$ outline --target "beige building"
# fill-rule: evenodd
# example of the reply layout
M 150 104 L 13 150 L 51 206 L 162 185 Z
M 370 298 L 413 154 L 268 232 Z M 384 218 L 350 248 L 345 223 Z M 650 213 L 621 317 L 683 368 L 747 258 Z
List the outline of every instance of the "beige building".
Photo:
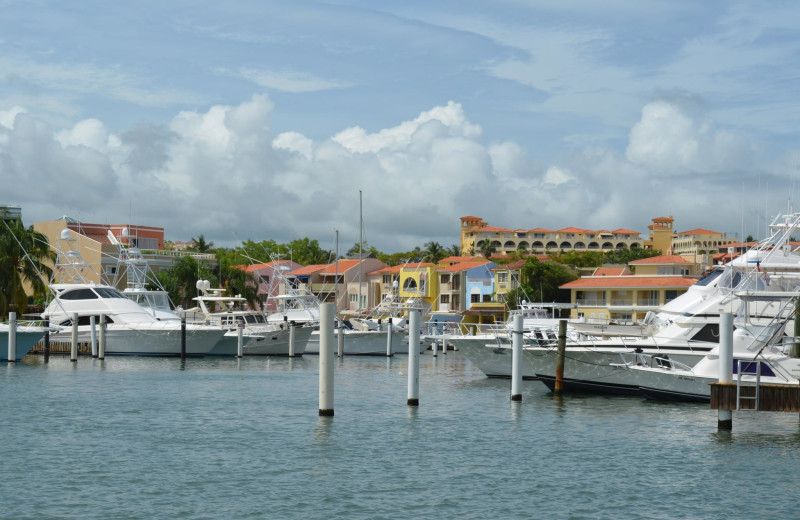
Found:
M 571 318 L 597 323 L 613 322 L 620 323 L 634 323 L 644 318 L 649 311 L 657 311 L 659 307 L 681 295 L 697 281 L 702 266 L 692 263 L 677 255 L 666 255 L 630 262 L 629 267 L 635 269 L 635 275 L 628 267 L 598 268 L 592 276 L 587 276 L 560 286 L 571 291 L 571 303 L 577 306 L 571 311 Z
M 479 217 L 467 216 L 461 218 L 461 234 L 460 245 L 462 254 L 473 254 L 480 251 L 480 244 L 485 240 L 489 240 L 495 248 L 495 254 L 508 254 L 519 251 L 525 253 L 540 253 L 576 250 L 580 251 L 585 250 L 608 251 L 623 249 L 633 249 L 642 247 L 644 243 L 639 232 L 626 229 L 606 230 L 588 230 L 574 227 L 552 230 L 541 228 L 512 230 L 507 228 L 490 226 Z

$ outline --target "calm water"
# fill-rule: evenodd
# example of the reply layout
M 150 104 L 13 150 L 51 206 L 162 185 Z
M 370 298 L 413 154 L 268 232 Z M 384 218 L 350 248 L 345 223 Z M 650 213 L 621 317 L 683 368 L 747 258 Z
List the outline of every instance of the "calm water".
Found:
M 321 519 L 438 518 L 444 519 L 561 518 L 796 518 L 800 425 L 796 414 L 735 413 L 733 434 L 716 432 L 717 413 L 702 405 L 653 404 L 637 398 L 569 396 L 557 401 L 539 381 L 524 381 L 522 404 L 509 401 L 510 381 L 488 380 L 457 352 L 434 360 L 429 353 L 420 358 L 420 409 L 407 408 L 407 358 L 347 358 L 336 362 L 335 418 L 318 418 L 318 360 L 314 355 L 301 359 L 189 359 L 108 358 L 104 362 L 83 358 L 73 365 L 65 357 L 30 357 L 15 366 L 0 365 L 2 448 L 0 455 L 0 517 L 12 519 L 79 518 L 299 518 Z

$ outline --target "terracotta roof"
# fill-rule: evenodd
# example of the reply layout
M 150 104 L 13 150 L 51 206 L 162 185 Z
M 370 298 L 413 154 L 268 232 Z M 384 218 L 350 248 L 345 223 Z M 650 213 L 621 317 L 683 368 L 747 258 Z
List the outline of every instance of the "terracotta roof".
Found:
M 591 231 L 575 227 L 567 227 L 569 228 L 565 228 L 557 230 L 558 233 L 586 233 Z
M 636 231 L 629 230 L 622 228 L 612 231 L 613 234 L 628 234 L 639 235 L 640 233 Z
M 437 270 L 440 272 L 458 272 L 467 270 L 484 265 L 489 264 L 489 261 L 484 261 L 482 262 L 460 262 L 446 267 L 442 267 Z
M 494 226 L 488 226 L 488 225 L 478 229 L 478 231 L 483 232 L 512 232 L 512 230 L 505 228 Z
M 700 228 L 689 230 L 690 231 L 679 232 L 678 235 L 722 235 L 723 233 Z
M 503 265 L 499 265 L 491 270 L 494 271 L 507 270 L 519 270 L 525 265 L 526 261 L 524 260 L 520 260 Z
M 671 222 L 675 220 L 671 217 L 658 217 L 651 220 L 654 222 Z
M 559 288 L 564 289 L 597 288 L 642 288 L 667 287 L 688 287 L 694 285 L 697 280 L 696 278 L 677 276 L 622 276 L 616 277 L 606 276 L 604 277 L 586 277 L 570 282 L 559 287 Z
M 690 264 L 691 262 L 678 255 L 661 255 L 653 257 L 632 261 L 628 263 L 634 265 L 649 264 Z
M 277 261 L 265 263 L 255 264 L 248 265 L 247 267 L 243 266 L 234 266 L 240 268 L 244 268 L 248 272 L 253 272 L 265 268 L 278 266 L 284 264 L 291 264 L 291 262 L 287 260 L 283 260 L 281 261 Z
M 554 231 L 549 229 L 541 228 L 537 228 L 533 229 L 527 231 L 533 233 L 533 232 L 542 233 L 553 233 Z
M 293 276 L 305 276 L 313 274 L 318 272 L 326 268 L 328 264 L 313 264 L 315 265 L 310 265 L 296 269 L 290 273 Z
M 320 271 L 320 274 L 326 275 L 327 274 L 331 274 L 335 275 L 337 272 L 341 274 L 351 269 L 359 264 L 360 260 L 354 259 L 342 259 L 338 261 L 338 267 L 336 263 L 328 264 L 324 269 Z
M 455 263 L 469 261 L 476 261 L 476 259 L 485 260 L 484 256 L 478 255 L 473 255 L 471 256 L 452 256 L 441 259 L 439 263 L 447 262 L 451 263 Z
M 414 263 L 402 264 L 394 266 L 385 267 L 371 272 L 368 274 L 379 274 L 398 273 L 404 268 L 421 268 L 434 266 L 435 264 L 423 262 L 421 263 Z
M 459 218 L 463 221 L 464 220 L 483 220 L 479 217 L 473 216 L 466 216 Z

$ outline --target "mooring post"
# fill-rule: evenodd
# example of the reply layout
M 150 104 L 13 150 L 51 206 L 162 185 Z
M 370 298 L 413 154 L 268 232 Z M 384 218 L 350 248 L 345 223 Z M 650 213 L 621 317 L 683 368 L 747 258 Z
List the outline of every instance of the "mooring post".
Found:
M 186 321 L 185 317 L 181 319 L 181 326 L 180 351 L 180 355 L 181 359 L 185 359 L 186 355 Z
M 793 331 L 794 339 L 792 346 L 790 350 L 790 356 L 796 358 L 800 357 L 800 298 L 797 298 L 794 303 L 794 324 Z
M 50 328 L 49 324 L 50 324 L 49 318 L 45 318 L 43 324 L 45 328 L 44 343 L 44 355 L 49 357 L 50 351 Z
M 78 346 L 78 314 L 73 312 L 71 322 L 71 347 L 70 362 L 77 362 Z
M 237 323 L 237 353 L 236 358 L 243 358 L 243 339 L 244 323 Z
M 98 360 L 104 360 L 106 342 L 107 324 L 106 314 L 100 314 L 100 329 L 98 347 Z
M 294 351 L 295 353 L 295 322 L 293 321 L 289 323 L 289 351 L 288 355 L 290 358 L 295 356 Z
M 556 371 L 556 378 L 554 386 L 554 394 L 560 394 L 563 390 L 564 368 L 566 341 L 566 332 L 567 320 L 559 320 L 559 327 L 557 348 Z
M 98 357 L 97 343 L 96 324 L 95 316 L 90 316 L 90 333 L 91 351 L 91 355 L 93 359 Z
M 335 312 L 333 303 L 323 303 L 320 307 L 320 336 L 319 359 L 319 416 L 334 416 L 334 368 L 333 355 L 334 333 L 334 314 Z
M 16 312 L 9 312 L 9 323 L 8 348 L 8 363 L 16 362 L 16 337 L 17 325 Z
M 420 316 L 419 311 L 414 310 L 409 312 L 409 329 L 408 380 L 408 397 L 407 402 L 408 406 L 419 406 L 419 361 L 420 341 L 419 320 Z
M 344 327 L 343 322 L 339 320 L 335 320 L 338 324 L 337 344 L 338 346 L 338 358 L 342 358 L 344 354 Z
M 733 315 L 730 313 L 721 313 L 720 318 L 719 335 L 720 339 L 719 344 L 719 383 L 731 383 L 733 371 Z M 726 410 L 718 409 L 718 430 L 732 430 L 732 410 Z
M 522 351 L 523 319 L 522 315 L 515 315 L 512 324 L 512 363 L 511 398 L 512 401 L 522 401 L 521 388 L 521 371 Z
M 447 338 L 443 338 L 442 341 L 442 353 L 443 355 L 447 353 L 448 345 L 448 343 Z
M 389 357 L 393 356 L 392 347 L 392 317 L 388 318 L 387 337 L 386 356 Z

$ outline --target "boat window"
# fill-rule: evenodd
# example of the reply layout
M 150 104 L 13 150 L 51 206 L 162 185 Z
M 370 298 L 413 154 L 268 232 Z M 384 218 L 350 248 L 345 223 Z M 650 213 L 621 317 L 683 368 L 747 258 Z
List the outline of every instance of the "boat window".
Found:
M 91 325 L 90 315 L 78 316 L 78 326 L 87 325 Z M 72 319 L 67 319 L 58 324 L 59 326 L 66 327 L 71 327 L 72 323 Z M 99 328 L 100 322 L 100 316 L 96 314 L 95 319 L 95 326 Z M 106 315 L 106 325 L 114 322 L 112 318 Z
M 106 298 L 128 298 L 124 294 L 117 290 L 112 288 L 97 287 L 95 290 L 101 297 Z
M 59 297 L 60 299 L 65 300 L 81 300 L 98 299 L 98 296 L 90 289 L 86 288 L 82 288 L 63 292 Z
M 710 272 L 698 280 L 695 284 L 697 286 L 704 286 L 708 285 L 718 278 L 724 271 L 720 269 L 715 269 Z
M 700 341 L 718 343 L 719 341 L 719 324 L 712 323 L 708 323 L 699 331 L 691 338 L 691 341 Z
M 257 321 L 253 315 L 246 315 L 245 317 L 245 321 L 250 324 L 258 323 L 257 322 Z

